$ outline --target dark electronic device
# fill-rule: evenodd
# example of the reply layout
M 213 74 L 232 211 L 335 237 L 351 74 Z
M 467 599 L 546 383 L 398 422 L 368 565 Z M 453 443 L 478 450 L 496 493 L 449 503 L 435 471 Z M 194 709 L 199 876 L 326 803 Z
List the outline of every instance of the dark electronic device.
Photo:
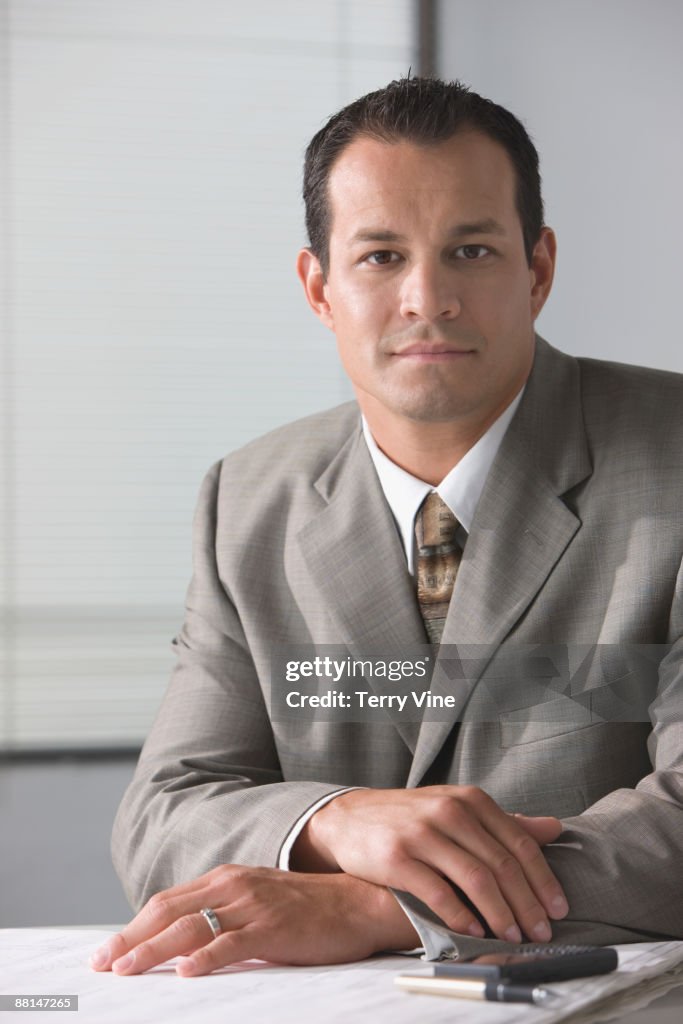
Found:
M 578 946 L 544 946 L 522 947 L 513 953 L 493 953 L 480 956 L 470 961 L 460 962 L 440 962 L 433 965 L 434 977 L 519 982 L 539 983 L 550 981 L 559 981 L 608 973 L 616 969 L 618 962 L 618 952 L 610 947 Z

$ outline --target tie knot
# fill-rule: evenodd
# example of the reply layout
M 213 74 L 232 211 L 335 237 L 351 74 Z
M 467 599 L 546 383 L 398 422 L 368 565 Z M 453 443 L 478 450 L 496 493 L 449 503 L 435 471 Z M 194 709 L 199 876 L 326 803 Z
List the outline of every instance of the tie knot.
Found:
M 431 492 L 424 500 L 417 513 L 415 529 L 418 548 L 438 548 L 451 549 L 456 543 L 455 537 L 459 526 L 458 521 L 450 509 L 436 492 Z

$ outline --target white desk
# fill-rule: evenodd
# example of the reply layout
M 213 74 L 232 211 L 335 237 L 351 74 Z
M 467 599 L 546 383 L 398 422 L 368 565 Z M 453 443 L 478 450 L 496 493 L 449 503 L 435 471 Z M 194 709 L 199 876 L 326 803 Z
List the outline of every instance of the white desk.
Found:
M 269 965 L 255 961 L 230 967 L 203 978 L 179 978 L 168 964 L 140 976 L 124 977 L 90 971 L 87 956 L 115 930 L 29 928 L 0 930 L 0 994 L 72 994 L 80 996 L 78 1013 L 62 1013 L 55 1019 L 62 1024 L 138 1024 L 144 1022 L 223 1024 L 234 1021 L 250 1024 L 358 1024 L 442 1024 L 460 1022 L 471 1024 L 549 1024 L 566 1013 L 519 1005 L 486 1004 L 428 996 L 406 995 L 395 988 L 392 977 L 401 971 L 419 969 L 424 965 L 413 957 L 380 957 L 355 964 L 310 968 Z M 670 973 L 665 979 L 670 991 L 646 1010 L 603 1012 L 598 1020 L 617 1019 L 627 1024 L 679 1024 L 683 1016 L 683 943 L 661 944 L 671 961 L 680 960 L 676 981 Z M 56 1020 L 42 1011 L 0 1012 L 0 1024 L 11 1021 L 23 1024 Z M 645 954 L 636 952 L 642 947 L 624 947 L 642 972 Z M 567 983 L 584 998 L 589 980 Z M 650 1002 L 657 996 L 651 991 L 640 998 Z M 581 1017 L 582 1024 L 597 1018 L 592 1014 Z M 633 993 L 627 998 L 633 1007 Z

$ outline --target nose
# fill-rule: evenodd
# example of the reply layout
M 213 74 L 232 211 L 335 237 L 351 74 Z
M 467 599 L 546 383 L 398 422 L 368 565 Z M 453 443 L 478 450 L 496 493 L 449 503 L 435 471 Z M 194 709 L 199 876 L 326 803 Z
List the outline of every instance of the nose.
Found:
M 400 311 L 402 316 L 410 320 L 423 320 L 431 322 L 458 317 L 461 307 L 453 274 L 445 266 L 425 261 L 415 263 L 403 277 L 400 301 Z

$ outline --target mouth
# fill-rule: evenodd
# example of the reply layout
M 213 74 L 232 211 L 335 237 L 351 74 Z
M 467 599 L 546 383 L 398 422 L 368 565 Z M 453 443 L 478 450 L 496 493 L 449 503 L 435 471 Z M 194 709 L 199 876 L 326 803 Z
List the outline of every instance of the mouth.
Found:
M 459 349 L 451 348 L 441 345 L 430 345 L 424 342 L 415 344 L 391 354 L 398 358 L 415 360 L 419 362 L 447 362 L 460 359 L 475 354 L 475 349 Z

